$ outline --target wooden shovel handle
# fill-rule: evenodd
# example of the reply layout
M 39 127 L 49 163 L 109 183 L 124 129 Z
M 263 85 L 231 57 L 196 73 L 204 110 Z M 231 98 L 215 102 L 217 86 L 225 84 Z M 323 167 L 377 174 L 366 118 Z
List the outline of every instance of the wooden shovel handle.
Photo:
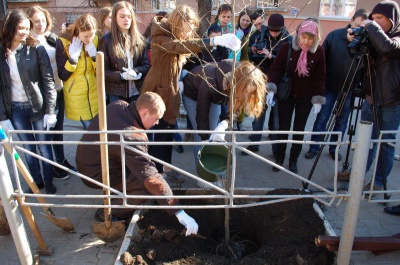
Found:
M 100 52 L 97 52 L 96 57 L 96 75 L 98 95 L 98 106 L 99 114 L 98 112 L 99 122 L 99 132 L 107 131 L 107 125 L 106 108 L 105 101 L 106 103 L 105 92 L 105 88 L 104 65 L 104 53 Z M 108 148 L 107 144 L 100 144 L 101 157 L 102 177 L 102 181 L 104 185 L 108 186 L 110 185 L 109 176 L 108 152 Z M 104 211 L 106 226 L 108 227 L 111 220 L 111 209 L 106 207 Z M 100 133 L 100 142 L 107 142 L 108 138 L 106 133 Z M 110 198 L 104 198 L 104 205 L 111 205 L 111 201 Z M 109 189 L 102 188 L 105 195 L 110 195 Z

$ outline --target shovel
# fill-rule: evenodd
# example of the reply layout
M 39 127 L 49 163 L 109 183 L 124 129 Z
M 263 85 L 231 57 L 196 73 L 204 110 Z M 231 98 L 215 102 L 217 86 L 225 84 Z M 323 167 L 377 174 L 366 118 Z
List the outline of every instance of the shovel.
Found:
M 16 163 L 18 169 L 21 173 L 28 185 L 31 189 L 34 194 L 41 194 L 38 188 L 31 175 L 17 153 L 13 153 L 10 146 L 7 141 L 7 136 L 2 134 L 2 138 L 0 141 L 5 143 L 4 145 L 9 154 L 13 157 Z M 73 231 L 74 227 L 72 223 L 68 218 L 64 218 L 56 217 L 50 207 L 42 207 L 45 213 L 44 215 L 50 222 L 68 232 Z M 37 197 L 37 200 L 41 203 L 46 204 L 45 199 L 41 197 Z
M 111 222 L 111 208 L 105 207 L 104 212 L 104 223 L 92 223 L 92 229 L 95 235 L 101 240 L 107 243 L 111 243 L 124 236 L 125 230 L 125 221 Z M 98 105 L 99 111 L 98 115 L 99 119 L 99 130 L 102 132 L 107 130 L 107 122 L 105 102 L 104 63 L 104 54 L 101 52 L 97 52 L 96 59 L 96 70 L 98 97 Z M 109 176 L 108 153 L 108 148 L 107 144 L 101 144 L 100 147 L 101 155 L 102 177 L 102 181 L 105 186 L 110 186 Z M 107 133 L 100 133 L 100 142 L 107 142 Z M 110 198 L 104 198 L 104 205 L 108 206 L 112 204 Z M 104 195 L 110 195 L 110 189 L 103 188 Z

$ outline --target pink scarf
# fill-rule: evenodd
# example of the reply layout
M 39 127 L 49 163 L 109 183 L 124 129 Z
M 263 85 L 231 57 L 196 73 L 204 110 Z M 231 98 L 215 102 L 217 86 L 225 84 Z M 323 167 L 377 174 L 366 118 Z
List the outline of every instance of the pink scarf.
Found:
M 297 65 L 296 71 L 298 72 L 299 77 L 306 76 L 308 76 L 307 59 L 307 54 L 310 48 L 304 48 L 300 46 L 302 50 L 300 56 L 298 60 Z
M 299 58 L 297 64 L 296 70 L 298 73 L 299 77 L 306 76 L 309 74 L 307 66 L 307 54 L 310 48 L 303 48 L 301 45 L 299 40 L 298 39 L 299 46 L 300 46 L 302 50 Z M 316 36 L 318 36 L 318 24 L 315 22 L 310 20 L 306 20 L 301 23 L 297 31 L 297 36 L 301 35 L 302 33 L 307 32 L 312 34 Z

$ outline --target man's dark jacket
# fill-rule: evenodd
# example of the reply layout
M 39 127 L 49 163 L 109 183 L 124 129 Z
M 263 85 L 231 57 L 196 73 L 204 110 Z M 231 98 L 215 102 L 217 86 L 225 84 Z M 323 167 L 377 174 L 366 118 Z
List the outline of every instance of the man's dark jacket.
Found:
M 135 180 L 142 181 L 149 194 L 161 196 L 160 195 L 172 196 L 173 194 L 168 184 L 158 172 L 154 163 L 148 158 L 144 156 L 127 149 L 125 149 L 125 164 L 126 176 L 133 177 Z M 107 105 L 107 130 L 145 130 L 134 102 L 130 104 L 124 101 L 120 100 Z M 80 144 L 77 149 L 76 158 L 76 162 L 79 172 L 99 182 L 102 182 L 101 155 L 99 145 L 88 145 Z M 108 150 L 110 181 L 110 187 L 120 186 L 122 182 L 121 145 L 109 145 Z M 124 142 L 140 142 L 142 143 L 130 146 L 147 154 L 148 150 L 147 144 L 148 140 L 146 133 L 126 132 L 123 137 Z M 99 131 L 99 120 L 98 114 L 92 121 L 87 131 Z M 99 141 L 100 139 L 98 134 L 84 134 L 81 141 Z M 177 203 L 177 200 L 165 199 L 157 199 L 159 205 L 172 205 Z M 108 142 L 118 142 L 121 140 L 118 134 L 108 134 Z M 101 187 L 89 181 L 82 179 L 85 185 L 92 188 L 100 189 Z M 176 209 L 167 212 L 172 213 L 179 211 Z

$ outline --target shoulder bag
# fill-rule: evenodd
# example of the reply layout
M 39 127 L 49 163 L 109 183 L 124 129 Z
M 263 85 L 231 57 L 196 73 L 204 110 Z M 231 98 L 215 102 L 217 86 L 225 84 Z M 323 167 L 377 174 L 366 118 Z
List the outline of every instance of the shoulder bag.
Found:
M 291 79 L 289 75 L 288 76 L 289 66 L 290 60 L 292 47 L 291 42 L 289 42 L 288 57 L 287 57 L 285 73 L 281 76 L 279 81 L 277 85 L 277 91 L 275 97 L 280 101 L 286 101 L 288 98 L 290 94 L 291 88 Z

